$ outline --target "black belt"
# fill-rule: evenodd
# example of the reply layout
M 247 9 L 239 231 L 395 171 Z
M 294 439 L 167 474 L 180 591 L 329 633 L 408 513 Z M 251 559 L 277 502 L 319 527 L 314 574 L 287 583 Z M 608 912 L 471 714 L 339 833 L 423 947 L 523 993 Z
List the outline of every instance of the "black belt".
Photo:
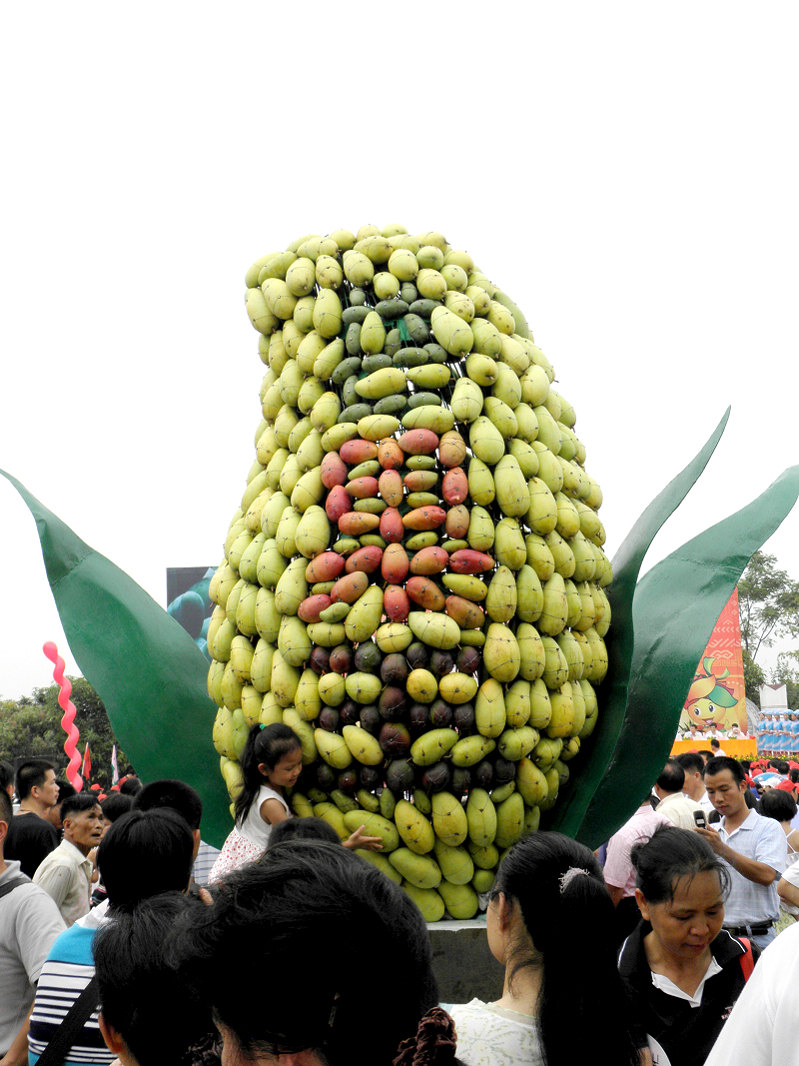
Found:
M 745 925 L 733 927 L 725 925 L 724 929 L 734 936 L 762 936 L 767 934 L 773 927 L 773 922 L 768 922 L 755 925 Z

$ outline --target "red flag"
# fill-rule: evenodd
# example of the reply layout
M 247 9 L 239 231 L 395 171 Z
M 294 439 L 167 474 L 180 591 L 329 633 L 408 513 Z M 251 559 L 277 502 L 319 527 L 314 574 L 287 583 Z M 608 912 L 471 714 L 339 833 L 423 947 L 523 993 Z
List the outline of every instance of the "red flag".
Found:
M 85 781 L 89 781 L 91 772 L 91 759 L 89 745 L 87 742 L 82 763 L 81 774 Z

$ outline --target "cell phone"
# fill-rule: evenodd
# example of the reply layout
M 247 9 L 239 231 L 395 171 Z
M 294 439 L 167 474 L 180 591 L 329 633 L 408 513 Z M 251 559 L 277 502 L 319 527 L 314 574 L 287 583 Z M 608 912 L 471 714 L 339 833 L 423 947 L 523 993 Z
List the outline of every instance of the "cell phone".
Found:
M 693 817 L 697 828 L 707 828 L 707 822 L 706 817 L 704 812 L 696 809 L 693 813 Z

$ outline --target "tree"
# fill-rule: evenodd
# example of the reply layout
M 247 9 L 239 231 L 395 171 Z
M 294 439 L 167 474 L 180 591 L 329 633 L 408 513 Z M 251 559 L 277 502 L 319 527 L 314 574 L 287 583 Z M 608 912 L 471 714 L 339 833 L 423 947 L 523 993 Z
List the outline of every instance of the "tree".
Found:
M 799 708 L 799 651 L 795 651 L 782 652 L 778 655 L 777 663 L 771 674 L 771 684 L 785 684 L 786 688 L 788 708 Z
M 745 649 L 742 649 L 743 672 L 745 691 L 746 697 L 751 700 L 760 708 L 760 687 L 766 683 L 766 677 L 764 672 L 760 665 L 756 663 Z
M 785 571 L 778 568 L 776 557 L 758 551 L 754 553 L 738 584 L 739 605 L 742 648 L 754 663 L 761 648 L 771 646 L 776 638 L 782 636 L 799 637 L 799 582 L 794 581 Z
M 25 696 L 16 701 L 0 700 L 0 758 L 14 762 L 25 757 L 47 757 L 56 764 L 57 776 L 63 776 L 69 761 L 64 751 L 66 735 L 60 724 L 64 712 L 58 704 L 59 686 L 52 685 L 46 688 L 36 688 L 30 696 Z M 82 754 L 88 742 L 92 764 L 91 783 L 98 783 L 106 790 L 112 785 L 111 750 L 116 741 L 103 704 L 96 692 L 85 678 L 70 678 L 73 688 L 70 698 L 76 709 L 75 722 L 80 734 L 78 748 Z M 118 747 L 118 763 L 121 774 L 125 772 L 128 760 Z

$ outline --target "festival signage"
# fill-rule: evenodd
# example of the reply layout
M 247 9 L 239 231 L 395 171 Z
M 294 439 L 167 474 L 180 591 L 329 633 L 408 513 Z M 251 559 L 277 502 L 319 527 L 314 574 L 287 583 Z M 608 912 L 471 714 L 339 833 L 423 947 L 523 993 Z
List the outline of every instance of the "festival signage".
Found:
M 747 757 L 742 748 L 754 750 L 754 742 L 748 738 L 747 718 L 739 617 L 738 593 L 736 588 L 721 613 L 698 665 L 681 713 L 675 752 L 709 746 L 709 740 L 716 736 L 721 741 L 726 752 L 737 757 Z

